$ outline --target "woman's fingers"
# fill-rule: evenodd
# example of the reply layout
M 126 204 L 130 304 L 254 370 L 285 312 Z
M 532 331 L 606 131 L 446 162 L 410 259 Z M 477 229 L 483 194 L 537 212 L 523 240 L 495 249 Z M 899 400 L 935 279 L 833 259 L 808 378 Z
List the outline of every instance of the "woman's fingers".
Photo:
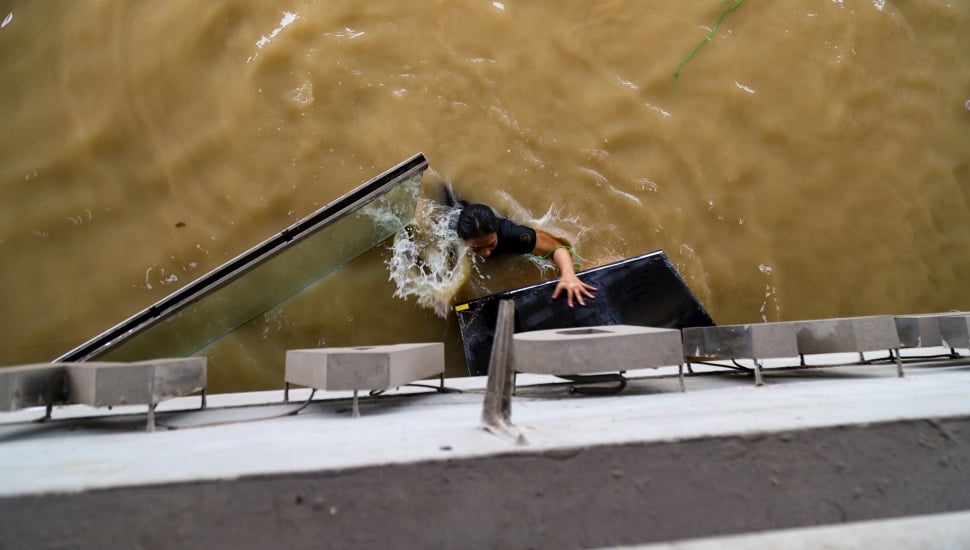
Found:
M 579 282 L 579 284 L 571 285 L 568 290 L 567 304 L 572 308 L 574 300 L 578 302 L 581 306 L 585 306 L 584 296 L 595 300 L 595 296 L 592 291 L 597 289 L 585 283 Z
M 574 277 L 569 280 L 560 280 L 556 287 L 551 299 L 555 299 L 565 290 L 566 292 L 567 304 L 570 308 L 574 306 L 574 302 L 578 302 L 580 305 L 585 306 L 584 296 L 592 299 L 596 299 L 593 293 L 597 288 Z

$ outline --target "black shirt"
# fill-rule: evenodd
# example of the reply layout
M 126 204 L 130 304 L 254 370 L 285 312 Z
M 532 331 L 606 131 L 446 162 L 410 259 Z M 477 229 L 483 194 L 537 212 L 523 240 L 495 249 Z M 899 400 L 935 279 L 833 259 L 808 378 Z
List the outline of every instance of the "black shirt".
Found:
M 535 230 L 525 226 L 518 225 L 507 219 L 500 219 L 498 223 L 497 236 L 497 245 L 492 254 L 513 253 L 525 254 L 532 253 L 536 245 L 536 234 Z

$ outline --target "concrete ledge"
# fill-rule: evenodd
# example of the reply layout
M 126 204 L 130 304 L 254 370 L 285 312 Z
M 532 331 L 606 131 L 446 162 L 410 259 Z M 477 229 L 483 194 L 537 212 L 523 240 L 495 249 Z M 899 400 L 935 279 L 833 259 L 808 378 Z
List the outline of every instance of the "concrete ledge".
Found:
M 798 350 L 802 354 L 813 354 L 859 352 L 883 350 L 897 350 L 901 345 L 895 322 L 894 317 L 889 315 L 873 316 L 827 319 L 808 321 L 796 321 Z
M 939 319 L 940 329 L 942 342 L 944 346 L 952 348 L 970 348 L 970 314 L 966 313 L 955 314 L 947 315 Z
M 748 358 L 753 359 L 795 357 L 799 354 L 796 335 L 798 327 L 790 323 L 764 323 L 745 325 L 728 325 L 709 327 L 694 327 L 682 329 L 685 355 L 692 357 Z
M 64 365 L 45 363 L 0 368 L 0 411 L 12 411 L 27 407 L 40 406 L 48 406 L 66 401 L 66 370 Z
M 322 390 L 384 390 L 443 373 L 444 369 L 444 343 L 413 343 L 393 345 L 293 350 L 287 351 L 284 377 L 287 384 L 291 383 Z
M 679 365 L 683 364 L 683 347 L 680 330 L 626 325 L 605 325 L 583 328 L 553 329 L 518 333 L 513 336 L 513 351 L 516 372 L 558 375 L 578 375 L 599 372 L 611 372 L 632 370 L 649 367 Z

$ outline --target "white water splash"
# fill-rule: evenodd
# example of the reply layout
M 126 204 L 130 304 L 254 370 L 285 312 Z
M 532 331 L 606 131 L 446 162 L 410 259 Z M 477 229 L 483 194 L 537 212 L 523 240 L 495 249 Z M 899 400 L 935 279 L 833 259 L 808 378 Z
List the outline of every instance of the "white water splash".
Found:
M 581 224 L 578 216 L 565 216 L 560 205 L 552 204 L 542 216 L 537 218 L 532 215 L 530 211 L 515 200 L 511 195 L 504 191 L 498 191 L 503 207 L 498 214 L 508 218 L 517 223 L 526 225 L 535 228 L 540 228 L 555 237 L 572 245 L 577 249 L 582 236 L 589 228 Z M 603 175 L 603 183 L 608 183 L 607 179 Z M 592 174 L 599 174 L 594 171 L 588 171 Z
M 766 287 L 764 296 L 764 300 L 759 311 L 761 315 L 762 322 L 768 322 L 768 320 L 766 312 L 768 308 L 769 302 L 775 301 L 776 314 L 780 311 L 777 301 L 774 297 L 777 289 L 769 284 Z
M 763 297 L 763 301 L 759 309 L 759 312 L 761 316 L 762 322 L 768 322 L 768 314 L 769 305 L 773 304 L 774 308 L 774 313 L 776 317 L 780 318 L 781 312 L 781 307 L 777 298 L 777 288 L 769 283 L 766 285 Z M 761 273 L 770 276 L 773 270 L 771 266 L 764 264 L 759 264 L 758 268 Z
M 414 298 L 418 306 L 431 310 L 442 319 L 448 317 L 456 293 L 468 279 L 471 272 L 471 264 L 466 247 L 451 228 L 451 223 L 458 210 L 438 204 L 426 199 L 419 199 L 415 223 L 406 227 L 395 235 L 387 265 L 389 272 L 389 280 L 394 282 L 397 288 L 392 296 L 403 299 Z

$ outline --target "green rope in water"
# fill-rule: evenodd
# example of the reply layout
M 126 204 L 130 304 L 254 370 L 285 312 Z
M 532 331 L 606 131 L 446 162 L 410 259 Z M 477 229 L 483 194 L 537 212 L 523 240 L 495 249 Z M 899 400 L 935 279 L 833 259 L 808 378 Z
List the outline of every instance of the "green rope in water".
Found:
M 695 54 L 702 46 L 711 40 L 721 23 L 728 14 L 738 8 L 745 0 L 736 0 L 733 4 L 722 13 L 709 33 L 705 37 L 680 63 L 674 75 L 675 81 L 679 76 L 681 71 L 684 66 Z

